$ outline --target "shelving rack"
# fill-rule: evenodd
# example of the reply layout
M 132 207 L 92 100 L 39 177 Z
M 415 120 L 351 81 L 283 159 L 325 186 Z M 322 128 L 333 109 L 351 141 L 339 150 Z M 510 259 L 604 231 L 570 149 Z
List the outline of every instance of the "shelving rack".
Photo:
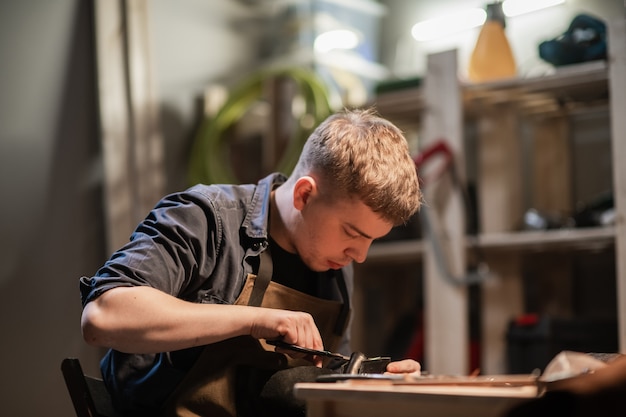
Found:
M 480 230 L 477 236 L 466 236 L 462 203 L 452 188 L 433 194 L 426 189 L 426 200 L 431 202 L 443 235 L 451 270 L 461 275 L 465 269 L 468 248 L 476 246 L 485 253 L 494 277 L 482 284 L 482 344 L 481 372 L 489 375 L 506 372 L 505 335 L 509 320 L 523 311 L 520 255 L 528 251 L 585 250 L 615 247 L 619 351 L 626 352 L 626 28 L 624 19 L 609 22 L 609 56 L 606 62 L 592 62 L 560 69 L 551 75 L 529 78 L 518 78 L 483 84 L 469 84 L 458 81 L 456 50 L 429 55 L 427 73 L 422 86 L 381 95 L 376 102 L 379 112 L 400 126 L 420 124 L 420 146 L 445 138 L 455 154 L 458 172 L 464 173 L 467 153 L 464 148 L 464 121 L 471 118 L 477 127 L 477 200 Z M 532 206 L 546 210 L 563 211 L 572 209 L 572 166 L 569 158 L 568 127 L 565 115 L 599 105 L 609 106 L 611 125 L 611 154 L 613 169 L 612 183 L 616 214 L 615 226 L 539 231 L 516 231 L 524 210 L 521 193 L 523 177 L 520 160 L 519 121 L 521 117 L 531 120 L 533 166 L 527 180 L 532 181 Z M 390 265 L 420 259 L 424 275 L 425 331 L 425 352 L 430 372 L 442 374 L 463 374 L 468 372 L 468 327 L 466 318 L 467 304 L 467 289 L 446 284 L 441 278 L 429 240 L 407 240 L 373 244 L 365 265 L 357 269 L 357 273 L 366 274 L 367 265 Z

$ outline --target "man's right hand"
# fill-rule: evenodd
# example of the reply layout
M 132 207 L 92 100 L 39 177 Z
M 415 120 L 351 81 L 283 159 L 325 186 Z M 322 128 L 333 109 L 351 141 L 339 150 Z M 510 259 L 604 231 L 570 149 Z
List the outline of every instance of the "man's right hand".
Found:
M 312 316 L 309 313 L 284 310 L 260 308 L 258 313 L 253 321 L 250 332 L 251 336 L 258 339 L 280 339 L 287 343 L 296 345 L 307 348 L 318 350 L 324 350 L 322 338 Z M 277 351 L 287 354 L 295 358 L 300 358 L 308 355 L 288 350 L 277 349 Z M 316 366 L 321 366 L 323 358 L 315 356 L 311 359 Z

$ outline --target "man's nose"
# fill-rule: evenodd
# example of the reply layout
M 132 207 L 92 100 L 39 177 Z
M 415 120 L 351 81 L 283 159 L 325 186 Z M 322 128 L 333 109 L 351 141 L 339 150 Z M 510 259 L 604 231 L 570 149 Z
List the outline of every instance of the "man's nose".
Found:
M 358 263 L 362 263 L 366 260 L 370 245 L 371 245 L 371 241 L 368 240 L 360 244 L 355 245 L 347 249 L 346 253 L 354 262 Z

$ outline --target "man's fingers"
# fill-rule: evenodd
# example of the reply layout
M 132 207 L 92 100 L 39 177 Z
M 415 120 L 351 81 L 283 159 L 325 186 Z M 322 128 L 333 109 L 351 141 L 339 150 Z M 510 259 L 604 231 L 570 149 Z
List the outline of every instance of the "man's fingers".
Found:
M 403 374 L 412 373 L 419 374 L 421 369 L 421 365 L 417 361 L 410 359 L 404 359 L 406 360 L 397 361 L 389 363 L 387 367 L 387 372 L 390 373 L 405 373 Z

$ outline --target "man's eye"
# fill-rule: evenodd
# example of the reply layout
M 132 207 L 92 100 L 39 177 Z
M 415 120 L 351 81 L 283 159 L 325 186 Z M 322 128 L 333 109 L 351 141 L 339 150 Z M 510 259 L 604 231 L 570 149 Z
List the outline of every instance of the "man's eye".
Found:
M 349 237 L 354 239 L 355 238 L 359 237 L 359 235 L 354 233 L 347 229 L 345 229 L 345 234 Z

